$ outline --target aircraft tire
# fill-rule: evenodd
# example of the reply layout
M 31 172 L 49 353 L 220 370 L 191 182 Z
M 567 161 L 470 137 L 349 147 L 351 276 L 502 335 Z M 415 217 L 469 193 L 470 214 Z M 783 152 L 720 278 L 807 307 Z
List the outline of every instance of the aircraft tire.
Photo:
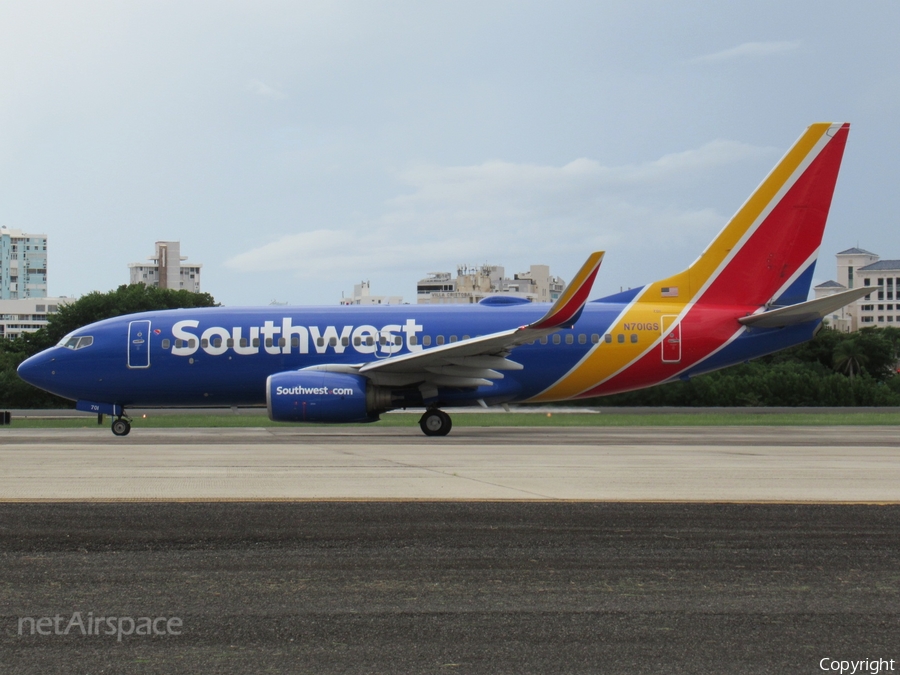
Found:
M 131 424 L 127 420 L 119 418 L 113 421 L 111 427 L 113 434 L 117 436 L 124 436 L 128 435 L 131 429 Z
M 420 420 L 420 427 L 425 435 L 430 436 L 444 436 L 448 434 L 452 427 L 452 421 L 449 415 L 440 410 L 434 409 L 426 411 Z

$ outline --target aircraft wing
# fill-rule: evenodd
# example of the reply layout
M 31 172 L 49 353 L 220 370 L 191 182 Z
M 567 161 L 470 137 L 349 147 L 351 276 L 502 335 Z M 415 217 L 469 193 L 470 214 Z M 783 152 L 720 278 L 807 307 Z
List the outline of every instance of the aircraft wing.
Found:
M 765 328 L 784 327 L 823 318 L 830 313 L 876 290 L 872 287 L 863 287 L 842 292 L 818 299 L 738 318 L 739 322 L 747 326 Z
M 308 369 L 358 373 L 367 377 L 377 384 L 387 386 L 403 386 L 417 384 L 435 387 L 443 386 L 474 387 L 491 384 L 491 380 L 503 378 L 502 370 L 522 370 L 522 365 L 506 358 L 514 347 L 536 340 L 562 329 L 571 327 L 581 315 L 605 252 L 593 252 L 563 293 L 544 316 L 529 325 L 426 349 L 421 351 L 367 363 L 360 366 L 332 365 L 315 366 Z

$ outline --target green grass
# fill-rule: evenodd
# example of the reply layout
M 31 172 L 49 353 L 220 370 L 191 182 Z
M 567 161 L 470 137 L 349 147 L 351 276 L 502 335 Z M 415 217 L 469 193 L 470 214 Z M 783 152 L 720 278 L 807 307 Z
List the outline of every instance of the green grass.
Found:
M 452 414 L 454 427 L 611 427 L 660 426 L 684 427 L 695 426 L 871 426 L 900 425 L 900 413 L 849 412 L 837 414 L 814 413 L 758 414 L 748 413 L 650 414 L 623 414 L 611 412 L 596 413 L 510 414 L 497 413 L 489 414 L 466 413 Z M 297 425 L 269 421 L 264 415 L 170 415 L 133 418 L 133 428 L 289 427 Z M 11 428 L 98 428 L 95 417 L 60 419 L 13 419 Z M 389 414 L 382 417 L 380 421 L 364 427 L 415 427 L 418 423 L 419 414 Z M 325 427 L 349 427 L 364 428 L 363 425 L 314 425 Z M 304 427 L 315 426 L 306 423 Z

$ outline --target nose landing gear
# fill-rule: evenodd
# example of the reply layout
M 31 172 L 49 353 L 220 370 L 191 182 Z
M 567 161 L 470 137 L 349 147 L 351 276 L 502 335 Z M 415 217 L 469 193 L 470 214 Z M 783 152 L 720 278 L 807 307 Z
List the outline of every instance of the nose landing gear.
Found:
M 128 435 L 131 429 L 131 425 L 130 420 L 124 417 L 120 416 L 113 421 L 111 427 L 112 433 L 117 436 L 124 436 Z
M 444 436 L 448 434 L 452 427 L 451 417 L 442 411 L 435 408 L 427 410 L 420 419 L 419 424 L 424 434 L 428 436 Z

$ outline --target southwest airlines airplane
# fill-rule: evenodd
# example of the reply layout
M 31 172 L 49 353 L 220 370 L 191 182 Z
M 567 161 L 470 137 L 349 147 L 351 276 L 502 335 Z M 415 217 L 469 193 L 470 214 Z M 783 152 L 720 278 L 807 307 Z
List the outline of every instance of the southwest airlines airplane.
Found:
M 864 295 L 867 289 L 854 289 L 819 300 L 806 301 L 850 125 L 821 123 L 810 126 L 697 260 L 681 273 L 641 287 L 586 302 L 604 253 L 592 253 L 561 296 L 550 306 L 494 295 L 475 305 L 440 306 L 207 308 L 147 312 L 100 321 L 76 330 L 55 346 L 22 362 L 17 373 L 29 383 L 76 402 L 78 410 L 114 416 L 112 433 L 122 436 L 130 431 L 127 407 L 266 406 L 271 420 L 290 422 L 372 422 L 389 409 L 425 407 L 420 429 L 430 437 L 448 434 L 452 419 L 440 408 L 503 405 L 512 402 L 550 402 L 606 395 L 688 378 L 811 340 L 827 314 Z

